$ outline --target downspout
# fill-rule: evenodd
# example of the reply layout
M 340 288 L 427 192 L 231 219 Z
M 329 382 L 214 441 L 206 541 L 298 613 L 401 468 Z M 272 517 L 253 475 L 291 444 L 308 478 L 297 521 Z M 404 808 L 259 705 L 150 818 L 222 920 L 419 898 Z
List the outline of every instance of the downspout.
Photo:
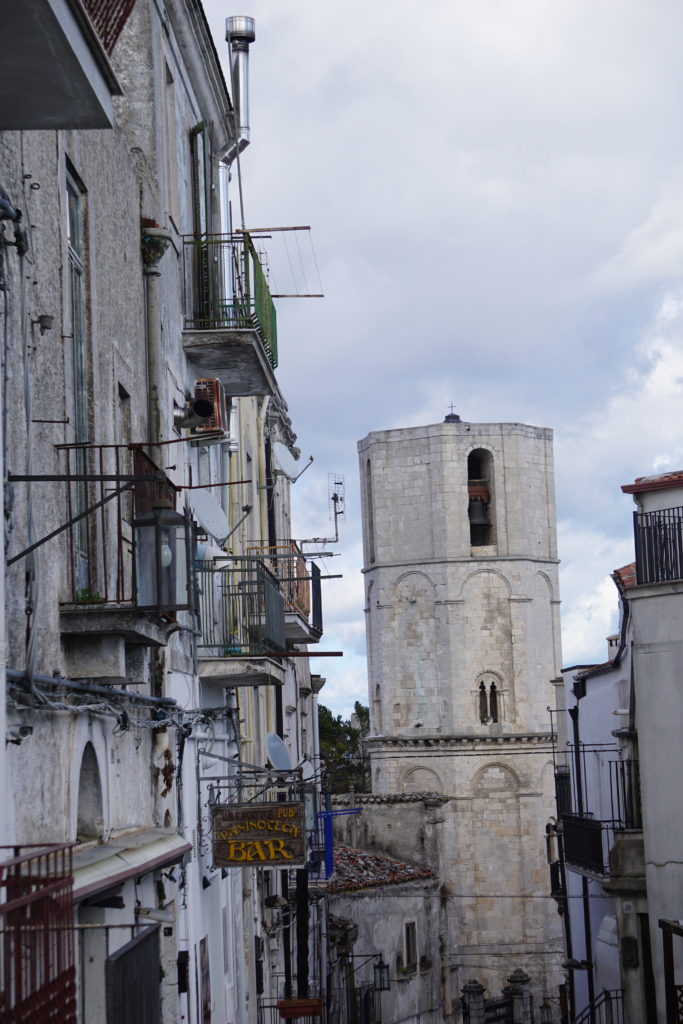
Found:
M 159 280 L 161 273 L 158 269 L 158 264 L 163 256 L 171 240 L 171 235 L 160 229 L 143 229 L 143 234 L 148 233 L 156 238 L 166 242 L 166 246 L 159 246 L 153 263 L 149 262 L 153 257 L 148 253 L 143 272 L 145 284 L 146 320 L 148 426 L 147 432 L 149 443 L 153 445 L 161 440 L 161 397 L 163 391 L 162 368 L 163 364 L 162 339 L 159 300 Z M 152 449 L 152 458 L 157 463 L 156 449 Z
M 265 422 L 270 402 L 270 396 L 264 396 L 258 415 L 258 466 L 257 489 L 258 498 L 260 537 L 267 540 L 268 536 L 267 505 L 272 493 L 267 486 L 262 487 L 261 482 L 266 480 L 265 450 Z
M 582 874 L 582 900 L 586 957 L 588 964 L 587 977 L 590 1017 L 591 1024 L 594 1024 L 594 1005 L 595 999 L 594 972 L 592 941 L 592 931 L 590 917 L 590 903 L 588 881 Z M 577 813 L 582 816 L 584 812 L 583 797 L 583 784 L 581 764 L 580 738 L 579 727 L 579 705 L 577 696 L 577 705 L 569 710 L 569 714 L 572 721 L 574 748 L 574 760 L 577 800 Z

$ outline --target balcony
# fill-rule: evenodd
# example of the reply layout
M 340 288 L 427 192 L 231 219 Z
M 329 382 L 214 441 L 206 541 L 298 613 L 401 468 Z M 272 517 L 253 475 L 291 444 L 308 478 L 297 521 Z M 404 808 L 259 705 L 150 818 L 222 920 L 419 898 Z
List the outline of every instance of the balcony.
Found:
M 0 1020 L 18 1023 L 41 1020 L 59 1021 L 69 1024 L 76 1023 L 76 976 L 74 950 L 74 933 L 72 849 L 68 844 L 46 846 L 0 847 L 3 858 L 0 864 Z
M 577 813 L 562 813 L 565 858 L 568 864 L 596 875 L 605 876 L 610 874 L 609 854 L 615 842 L 615 835 L 620 832 L 640 830 L 642 826 L 639 779 L 639 765 L 635 759 L 609 762 L 611 819 L 600 819 L 587 812 Z
M 296 542 L 292 540 L 281 545 L 266 547 L 255 547 L 250 549 L 251 553 L 261 558 L 279 582 L 284 599 L 285 627 L 286 640 L 295 644 L 317 643 L 322 635 L 323 629 L 322 619 L 321 576 L 319 567 L 311 561 L 309 570 L 304 556 Z
M 3 4 L 3 36 L 7 43 L 0 67 L 0 130 L 112 128 L 114 121 L 112 96 L 122 92 L 107 58 L 134 5 L 134 0 L 33 0 Z
M 136 603 L 136 583 L 133 553 L 133 522 L 160 504 L 175 508 L 177 490 L 142 449 L 123 446 L 67 445 L 60 448 L 67 480 L 60 520 L 72 522 L 66 532 L 66 553 L 60 616 L 60 629 L 71 652 L 71 675 L 75 677 L 107 675 L 113 679 L 125 677 L 123 643 L 157 646 L 165 644 L 174 615 L 139 610 Z M 116 644 L 103 644 L 106 637 L 115 638 Z
M 586 814 L 572 814 L 564 813 L 561 818 L 563 824 L 564 850 L 567 863 L 601 876 L 608 874 L 608 864 L 610 823 L 595 819 Z
M 227 397 L 271 395 L 278 391 L 274 371 L 278 365 L 276 312 L 262 265 L 251 238 L 247 233 L 229 235 L 184 236 L 183 243 L 184 318 L 183 347 L 189 361 L 196 367 L 198 376 L 220 378 Z
M 683 579 L 683 506 L 646 513 L 634 512 L 634 532 L 636 559 L 636 575 L 638 584 L 670 582 Z
M 199 677 L 204 681 L 226 686 L 281 684 L 284 680 L 284 670 L 279 659 L 286 646 L 284 599 L 278 580 L 261 559 L 252 557 L 227 557 L 220 559 L 196 562 L 199 619 L 201 633 L 198 642 L 200 664 Z

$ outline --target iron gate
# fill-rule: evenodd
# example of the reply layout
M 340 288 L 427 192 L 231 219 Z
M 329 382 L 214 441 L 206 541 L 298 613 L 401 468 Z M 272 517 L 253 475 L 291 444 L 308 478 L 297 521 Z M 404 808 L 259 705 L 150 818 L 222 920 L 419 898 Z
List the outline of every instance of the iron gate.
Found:
M 161 1024 L 160 997 L 159 924 L 147 928 L 105 960 L 105 975 L 107 1024 L 131 1024 L 138 1021 L 148 1024 Z

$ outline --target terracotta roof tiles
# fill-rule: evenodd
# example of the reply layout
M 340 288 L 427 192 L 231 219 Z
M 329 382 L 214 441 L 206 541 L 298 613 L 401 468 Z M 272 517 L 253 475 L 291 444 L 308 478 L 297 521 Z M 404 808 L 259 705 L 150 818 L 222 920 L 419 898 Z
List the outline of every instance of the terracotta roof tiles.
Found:
M 433 872 L 425 868 L 405 863 L 384 855 L 377 855 L 341 844 L 335 843 L 334 852 L 335 864 L 333 876 L 327 887 L 330 893 L 350 892 L 390 885 L 396 885 L 423 879 L 434 879 Z

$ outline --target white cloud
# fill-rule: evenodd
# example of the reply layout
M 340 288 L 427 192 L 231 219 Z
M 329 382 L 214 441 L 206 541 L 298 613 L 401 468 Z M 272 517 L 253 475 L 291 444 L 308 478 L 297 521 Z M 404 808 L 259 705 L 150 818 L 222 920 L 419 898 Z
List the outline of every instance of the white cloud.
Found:
M 330 570 L 346 577 L 324 586 L 325 648 L 349 643 L 346 658 L 325 662 L 327 700 L 363 690 L 362 621 L 356 440 L 371 430 L 442 420 L 452 400 L 464 420 L 533 422 L 555 428 L 566 651 L 571 659 L 601 659 L 615 601 L 608 573 L 629 559 L 631 502 L 618 487 L 635 476 L 683 464 L 682 390 L 683 366 L 683 134 L 678 129 L 683 81 L 683 8 L 677 0 L 521 0 L 513 5 L 503 0 L 399 0 L 386 4 L 247 0 L 242 11 L 257 18 L 257 38 L 252 50 L 252 143 L 241 158 L 248 220 L 252 225 L 311 224 L 326 300 L 279 302 L 280 380 L 304 454 L 314 453 L 316 464 L 294 487 L 298 536 L 327 536 L 327 472 L 346 475 L 348 517 Z M 204 0 L 222 55 L 224 5 Z

